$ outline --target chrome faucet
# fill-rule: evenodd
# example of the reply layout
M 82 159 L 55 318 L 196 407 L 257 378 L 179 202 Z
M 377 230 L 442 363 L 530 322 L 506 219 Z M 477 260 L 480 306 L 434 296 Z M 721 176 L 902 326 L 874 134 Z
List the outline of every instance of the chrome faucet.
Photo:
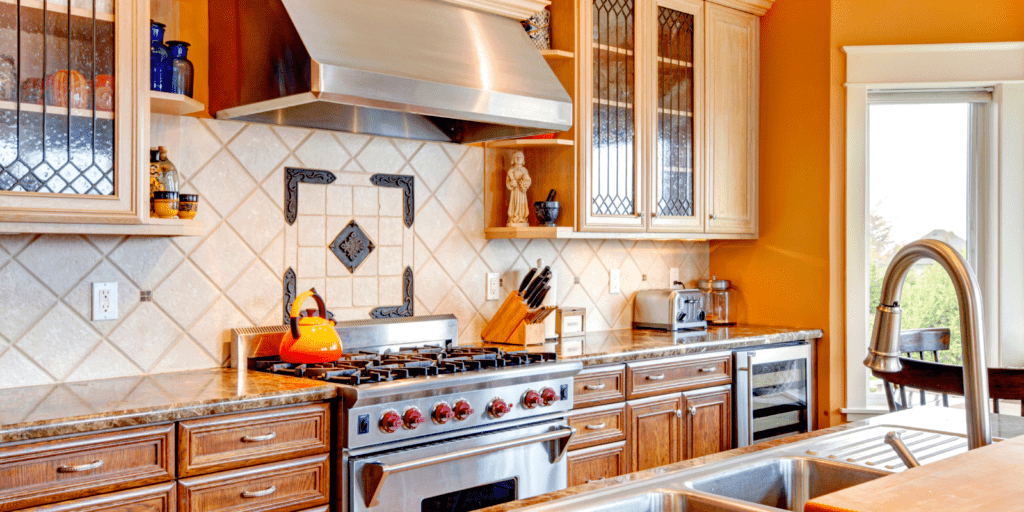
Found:
M 928 258 L 936 261 L 943 267 L 952 279 L 958 300 L 963 354 L 963 368 L 969 450 L 992 444 L 991 427 L 988 412 L 989 394 L 984 335 L 982 298 L 976 276 L 963 256 L 949 245 L 936 240 L 923 239 L 911 243 L 901 249 L 892 260 L 883 280 L 880 303 L 877 308 L 869 353 L 863 364 L 873 370 L 884 373 L 896 373 L 902 369 L 899 349 L 901 325 L 901 314 L 900 301 L 902 289 L 907 275 L 914 264 L 921 259 Z

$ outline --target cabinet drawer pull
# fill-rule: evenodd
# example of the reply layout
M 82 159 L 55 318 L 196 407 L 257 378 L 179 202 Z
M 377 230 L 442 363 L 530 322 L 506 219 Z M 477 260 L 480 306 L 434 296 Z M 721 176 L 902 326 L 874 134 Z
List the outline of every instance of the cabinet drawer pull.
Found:
M 604 422 L 600 422 L 602 423 L 586 425 L 584 429 L 591 430 L 600 430 L 605 428 L 606 427 L 606 423 Z
M 272 440 L 277 437 L 277 432 L 272 432 L 264 435 L 254 436 L 243 436 L 241 439 L 242 442 L 259 442 Z
M 597 479 L 591 479 L 586 481 L 587 484 L 598 482 L 601 482 L 607 479 L 605 478 L 599 478 Z
M 697 372 L 704 373 L 714 372 L 718 370 L 718 366 L 712 366 L 711 367 L 707 367 L 699 368 Z
M 57 467 L 57 471 L 60 473 L 75 473 L 88 471 L 99 468 L 104 465 L 104 460 L 97 460 L 90 463 L 71 466 L 62 465 Z
M 585 389 L 588 390 L 602 390 L 606 388 L 606 383 L 601 383 L 599 384 L 595 384 L 585 385 Z
M 241 493 L 241 498 L 254 498 L 266 496 L 273 494 L 277 490 L 276 486 L 272 486 L 266 489 L 258 491 L 245 491 Z
M 645 378 L 648 380 L 655 381 L 662 380 L 666 377 L 665 374 L 661 374 L 657 375 L 649 375 Z

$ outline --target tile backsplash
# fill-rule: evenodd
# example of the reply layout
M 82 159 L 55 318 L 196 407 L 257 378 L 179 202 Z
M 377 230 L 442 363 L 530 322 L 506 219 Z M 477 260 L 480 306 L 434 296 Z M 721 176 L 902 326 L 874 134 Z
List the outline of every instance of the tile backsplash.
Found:
M 667 286 L 670 267 L 678 267 L 684 283 L 708 274 L 707 242 L 640 242 L 609 240 L 486 240 L 483 235 L 483 149 L 475 147 L 183 117 L 153 115 L 152 145 L 165 145 L 184 180 L 183 190 L 201 194 L 199 219 L 206 223 L 204 237 L 163 238 L 106 236 L 0 235 L 0 382 L 0 388 L 217 367 L 228 361 L 228 328 L 282 323 L 282 278 L 287 267 L 296 270 L 298 291 L 314 287 L 324 295 L 329 309 L 340 319 L 366 319 L 373 307 L 401 305 L 403 268 L 412 267 L 415 277 L 414 314 L 452 313 L 458 317 L 462 341 L 474 340 L 501 301 L 485 301 L 485 273 L 501 273 L 504 297 L 539 258 L 556 270 L 556 300 L 562 305 L 586 307 L 589 331 L 630 327 L 632 295 L 637 289 Z M 376 246 L 352 274 L 327 247 L 353 219 Z M 285 220 L 284 167 L 329 170 L 338 178 L 330 185 L 299 184 L 298 220 L 290 226 Z M 373 186 L 368 178 L 377 173 L 415 176 L 415 221 L 411 229 L 403 224 L 402 189 Z M 92 282 L 118 282 L 118 320 L 91 322 Z M 621 269 L 622 294 L 608 294 L 609 269 Z M 140 291 L 152 291 L 152 301 L 140 302 Z

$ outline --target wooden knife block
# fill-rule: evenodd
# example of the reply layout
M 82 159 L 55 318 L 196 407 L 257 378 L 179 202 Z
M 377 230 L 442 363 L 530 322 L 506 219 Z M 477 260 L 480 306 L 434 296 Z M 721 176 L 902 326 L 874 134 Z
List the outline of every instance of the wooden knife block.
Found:
M 527 323 L 527 317 L 530 312 L 518 291 L 512 291 L 490 321 L 486 324 L 481 332 L 481 338 L 487 342 L 518 345 L 522 346 L 540 344 L 545 343 L 544 328 L 543 323 Z

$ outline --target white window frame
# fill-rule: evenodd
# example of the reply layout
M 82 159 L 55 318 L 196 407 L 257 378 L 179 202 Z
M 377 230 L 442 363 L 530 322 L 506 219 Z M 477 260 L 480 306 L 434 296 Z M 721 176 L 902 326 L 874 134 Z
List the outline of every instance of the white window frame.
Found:
M 975 194 L 971 199 L 978 202 L 980 215 L 971 224 L 975 241 L 979 239 L 977 272 L 984 298 L 988 364 L 992 366 L 1024 366 L 1024 202 L 1020 199 L 1024 188 L 1024 42 L 956 44 L 849 46 L 842 48 L 847 56 L 846 168 L 846 408 L 842 410 L 850 421 L 889 411 L 867 405 L 868 372 L 863 365 L 868 343 L 868 248 L 869 203 L 867 161 L 868 96 L 870 91 L 890 89 L 945 90 L 992 88 L 994 92 L 985 120 L 985 138 L 992 143 L 977 155 L 979 159 Z

